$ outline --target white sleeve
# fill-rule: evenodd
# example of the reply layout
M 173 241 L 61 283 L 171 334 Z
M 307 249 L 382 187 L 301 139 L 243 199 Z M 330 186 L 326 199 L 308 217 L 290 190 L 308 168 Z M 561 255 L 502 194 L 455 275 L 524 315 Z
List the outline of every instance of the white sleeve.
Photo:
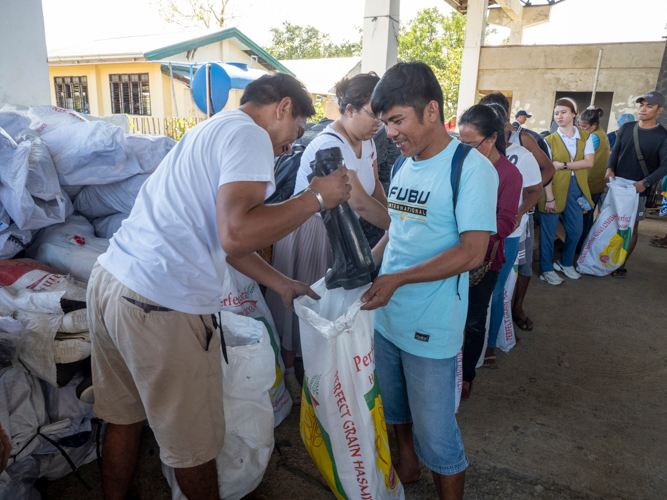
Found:
M 275 185 L 273 169 L 273 148 L 268 132 L 255 125 L 245 125 L 237 128 L 231 135 L 221 153 L 222 158 L 212 158 L 212 161 L 221 161 L 220 175 L 218 181 L 218 187 L 231 182 L 266 182 L 271 184 L 267 188 L 267 192 L 275 189 Z M 220 149 L 214 148 L 210 151 L 212 156 L 216 156 Z
M 523 178 L 523 188 L 533 186 L 539 184 L 541 185 L 542 181 L 541 172 L 538 164 L 532 153 L 526 151 L 520 161 L 521 165 L 519 168 Z
M 588 138 L 585 145 L 584 151 L 584 155 L 590 154 L 594 154 L 595 152 L 595 148 L 593 143 L 592 134 L 588 136 Z

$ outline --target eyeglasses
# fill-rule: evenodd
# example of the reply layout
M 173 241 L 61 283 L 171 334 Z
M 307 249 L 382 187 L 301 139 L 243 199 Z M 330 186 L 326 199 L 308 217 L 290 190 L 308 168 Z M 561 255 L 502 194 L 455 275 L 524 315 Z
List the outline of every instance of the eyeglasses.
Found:
M 487 137 L 486 137 L 480 141 L 477 145 L 473 145 L 472 143 L 467 143 L 463 141 L 459 141 L 462 143 L 466 145 L 468 145 L 473 147 L 476 149 L 484 142 L 489 138 Z
M 362 107 L 361 109 L 370 117 L 372 118 L 375 124 L 380 125 L 382 124 L 382 121 L 378 119 L 372 114 L 364 108 Z

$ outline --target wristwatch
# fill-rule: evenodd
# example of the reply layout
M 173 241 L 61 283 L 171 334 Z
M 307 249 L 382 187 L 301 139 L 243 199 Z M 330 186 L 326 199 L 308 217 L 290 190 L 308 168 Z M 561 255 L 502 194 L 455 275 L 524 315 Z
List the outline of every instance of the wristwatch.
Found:
M 650 181 L 646 180 L 648 179 L 643 179 L 642 182 L 643 186 L 648 189 L 651 185 Z
M 563 168 L 563 169 L 567 169 L 568 167 L 567 166 L 567 162 L 565 162 Z

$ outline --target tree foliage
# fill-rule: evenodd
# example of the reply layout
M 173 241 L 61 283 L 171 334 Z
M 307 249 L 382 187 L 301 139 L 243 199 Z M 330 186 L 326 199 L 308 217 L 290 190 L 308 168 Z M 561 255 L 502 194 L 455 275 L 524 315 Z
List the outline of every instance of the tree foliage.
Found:
M 443 15 L 437 8 L 428 8 L 420 12 L 401 29 L 399 36 L 398 59 L 404 61 L 423 61 L 431 67 L 440 83 L 443 90 L 445 117 L 455 113 L 458 100 L 458 94 L 465 33 L 466 17 L 454 11 L 448 16 Z
M 157 0 L 158 12 L 161 18 L 166 22 L 176 24 L 183 27 L 196 27 L 207 28 L 224 27 L 235 18 L 231 11 L 230 5 L 231 0 Z
M 361 40 L 357 43 L 346 40 L 339 44 L 331 42 L 329 35 L 310 25 L 305 27 L 295 25 L 285 21 L 281 28 L 271 28 L 272 40 L 271 45 L 265 48 L 271 55 L 280 60 L 325 58 L 334 57 L 349 57 L 361 54 Z

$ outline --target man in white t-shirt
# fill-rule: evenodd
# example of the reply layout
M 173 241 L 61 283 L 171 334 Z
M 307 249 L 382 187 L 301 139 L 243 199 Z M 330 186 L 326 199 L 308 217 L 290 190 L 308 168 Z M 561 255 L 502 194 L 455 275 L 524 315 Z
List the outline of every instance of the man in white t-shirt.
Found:
M 101 256 L 92 272 L 87 297 L 92 345 L 92 365 L 96 413 L 110 424 L 104 441 L 102 479 L 105 499 L 124 499 L 132 479 L 142 426 L 147 419 L 159 444 L 161 461 L 174 468 L 180 489 L 189 499 L 219 499 L 215 460 L 222 447 L 225 428 L 222 401 L 221 345 L 211 315 L 220 310 L 222 285 L 228 264 L 280 294 L 288 308 L 294 297 L 305 294 L 318 298 L 307 285 L 290 280 L 273 269 L 254 253 L 290 233 L 321 209 L 334 207 L 349 198 L 350 187 L 345 167 L 324 178 L 315 178 L 304 193 L 279 205 L 264 205 L 264 199 L 274 192 L 273 158 L 304 133 L 306 117 L 315 114 L 309 95 L 297 80 L 281 73 L 262 77 L 247 85 L 239 109 L 220 113 L 188 132 L 143 186 L 131 214 L 112 239 L 107 253 Z
M 524 331 L 531 331 L 533 327 L 532 321 L 523 312 L 523 301 L 532 273 L 532 259 L 534 235 L 533 210 L 542 193 L 542 176 L 539 165 L 531 152 L 518 144 L 510 143 L 506 151 L 506 156 L 521 172 L 523 180 L 523 188 L 519 204 L 517 219 L 517 228 L 508 238 L 520 237 L 524 250 L 523 261 L 520 250 L 519 276 L 517 280 L 515 296 L 520 297 L 519 301 L 514 300 L 512 314 L 514 322 Z

